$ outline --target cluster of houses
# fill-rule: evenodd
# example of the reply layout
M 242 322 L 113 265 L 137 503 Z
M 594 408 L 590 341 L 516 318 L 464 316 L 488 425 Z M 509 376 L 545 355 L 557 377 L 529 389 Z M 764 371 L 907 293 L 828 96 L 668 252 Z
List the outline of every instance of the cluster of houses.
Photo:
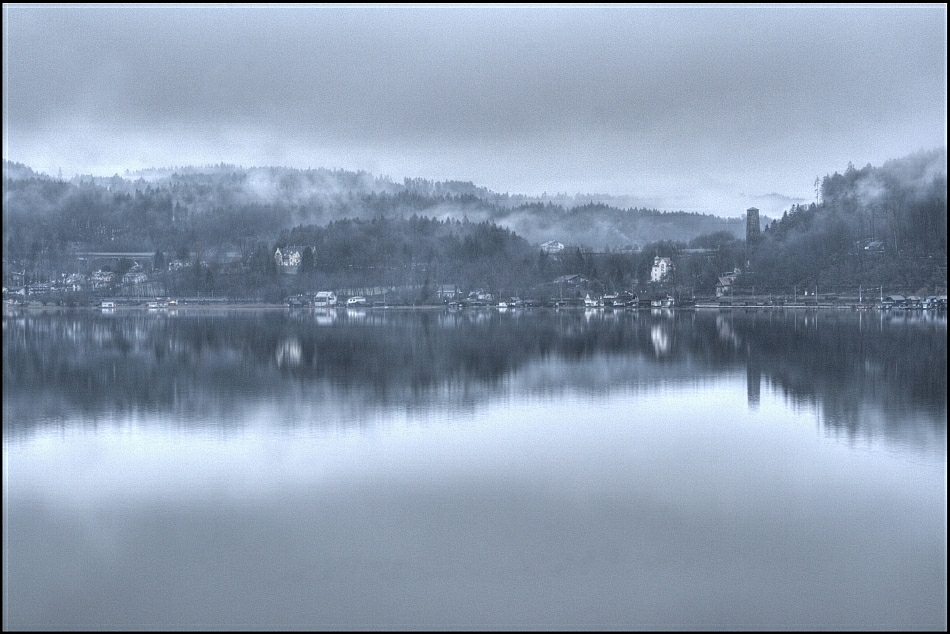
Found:
M 273 257 L 279 271 L 288 274 L 294 274 L 298 273 L 302 262 L 303 252 L 308 247 L 296 246 L 284 246 L 276 249 Z M 656 256 L 651 270 L 650 281 L 660 283 L 668 279 L 675 269 L 675 265 L 670 257 L 664 257 Z M 562 243 L 553 240 L 541 244 L 542 251 L 549 254 L 557 254 L 564 251 L 565 247 Z
M 942 295 L 930 296 L 923 298 L 913 295 L 908 296 L 896 295 L 889 295 L 881 299 L 881 308 L 888 309 L 921 310 L 946 310 L 947 306 L 947 295 Z
M 435 287 L 435 297 L 440 303 L 454 305 L 519 305 L 523 302 L 518 298 L 498 298 L 491 292 L 484 289 L 475 289 L 465 294 L 458 284 L 441 284 Z M 575 302 L 583 306 L 583 300 L 578 297 L 590 280 L 579 274 L 561 275 L 550 283 L 552 296 L 556 295 L 560 303 Z M 290 275 L 298 273 L 305 247 L 287 246 L 275 249 L 274 259 L 279 271 Z M 342 292 L 348 306 L 357 306 L 377 304 L 385 304 L 385 289 L 352 289 Z M 322 291 L 312 295 L 299 294 L 286 299 L 287 303 L 293 307 L 313 306 L 318 307 L 338 306 L 340 302 L 332 291 Z M 670 257 L 656 256 L 651 271 L 651 282 L 661 283 L 667 280 L 676 268 Z M 598 298 L 599 305 L 620 307 L 637 305 L 639 299 L 632 293 L 624 292 Z M 564 250 L 564 245 L 556 241 L 549 241 L 540 246 L 546 253 L 558 253 Z M 377 301 L 367 300 L 368 294 Z M 382 302 L 374 296 L 382 295 Z M 393 292 L 399 289 L 388 289 Z
M 606 308 L 621 309 L 634 308 L 638 309 L 671 308 L 678 304 L 672 295 L 651 298 L 641 297 L 627 291 L 604 295 L 600 297 L 588 295 L 583 299 L 583 307 L 588 308 Z M 554 306 L 570 306 L 570 303 L 558 302 Z M 692 305 L 693 301 L 686 304 Z
M 98 270 L 91 274 L 75 273 L 63 274 L 59 280 L 18 286 L 7 289 L 8 293 L 16 295 L 44 295 L 71 292 L 94 291 L 108 291 L 116 282 L 116 273 L 109 271 Z M 130 270 L 117 281 L 124 286 L 133 286 L 143 284 L 148 280 L 148 276 L 141 270 Z
M 446 305 L 471 305 L 512 306 L 541 304 L 599 307 L 642 307 L 657 302 L 671 304 L 672 299 L 645 299 L 629 292 L 590 296 L 591 281 L 579 274 L 561 275 L 540 289 L 540 295 L 550 297 L 550 301 L 524 300 L 515 297 L 499 298 L 493 292 L 483 289 L 464 291 L 458 284 L 439 284 L 427 298 Z M 148 295 L 159 292 L 137 260 L 130 270 L 119 278 L 115 272 L 101 269 L 89 274 L 80 273 L 62 274 L 58 280 L 24 285 L 24 272 L 5 272 L 5 280 L 14 282 L 12 286 L 4 288 L 4 294 L 23 297 L 48 295 L 70 292 L 111 292 L 121 285 L 123 294 Z M 395 296 L 413 295 L 421 290 L 421 285 L 396 288 L 365 288 L 341 289 L 291 297 L 285 301 L 292 306 L 334 307 L 339 305 L 356 306 L 386 305 Z M 880 307 L 887 309 L 946 309 L 946 294 L 927 297 L 891 295 L 880 299 Z M 292 245 L 275 249 L 273 258 L 280 272 L 288 274 L 298 274 L 306 247 Z M 668 281 L 677 268 L 672 258 L 656 255 L 650 273 L 650 282 L 660 284 Z M 733 294 L 733 287 L 742 272 L 737 268 L 718 275 L 715 291 L 716 298 L 727 298 Z M 552 240 L 541 244 L 544 253 L 557 254 L 565 250 L 565 244 Z M 172 260 L 167 263 L 167 269 L 173 271 L 192 265 L 188 261 Z M 881 246 L 876 240 L 860 244 L 862 248 L 873 251 Z M 137 254 L 84 254 L 90 256 L 87 262 L 92 263 L 92 256 L 106 257 L 131 256 Z
M 553 294 L 545 299 L 510 297 L 498 297 L 493 293 L 480 288 L 466 293 L 457 285 L 448 284 L 437 287 L 436 294 L 441 303 L 451 308 L 476 307 L 493 307 L 506 308 L 529 307 L 576 307 L 621 309 L 626 308 L 643 308 L 672 307 L 675 302 L 671 296 L 647 298 L 628 291 L 591 296 L 588 292 L 584 298 L 577 295 L 577 286 L 572 287 L 566 294 Z M 385 294 L 363 295 L 344 292 L 339 296 L 332 291 L 322 291 L 312 294 L 299 294 L 288 297 L 285 301 L 290 308 L 322 308 L 341 307 L 356 308 L 388 305 Z M 586 280 L 580 276 L 562 276 L 564 281 L 579 284 Z
M 134 289 L 142 289 L 150 280 L 140 263 L 135 262 L 131 268 L 120 277 L 113 271 L 99 269 L 91 273 L 63 273 L 51 280 L 29 284 L 24 284 L 25 271 L 9 273 L 8 279 L 14 283 L 4 289 L 4 294 L 23 297 L 53 295 L 80 292 L 110 292 L 120 285 L 128 292 L 140 292 Z
M 288 305 L 292 307 L 320 307 L 324 308 L 337 306 L 339 302 L 337 295 L 332 291 L 321 291 L 312 295 L 302 294 L 291 296 L 287 301 Z M 361 296 L 350 297 L 347 303 L 351 306 L 366 303 L 365 298 Z

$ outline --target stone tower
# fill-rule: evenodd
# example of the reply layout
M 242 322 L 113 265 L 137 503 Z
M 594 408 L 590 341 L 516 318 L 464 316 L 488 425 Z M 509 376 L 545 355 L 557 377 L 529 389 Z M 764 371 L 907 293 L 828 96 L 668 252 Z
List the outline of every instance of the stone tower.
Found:
M 754 207 L 750 207 L 747 212 L 746 242 L 749 243 L 755 242 L 761 235 L 759 215 L 759 210 Z

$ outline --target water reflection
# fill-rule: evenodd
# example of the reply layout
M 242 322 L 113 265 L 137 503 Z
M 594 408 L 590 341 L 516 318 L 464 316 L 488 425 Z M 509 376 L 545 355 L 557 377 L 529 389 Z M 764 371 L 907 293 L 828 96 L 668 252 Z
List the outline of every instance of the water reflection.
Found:
M 242 412 L 273 402 L 302 404 L 319 398 L 327 406 L 364 412 L 406 405 L 418 409 L 484 407 L 490 400 L 524 393 L 549 394 L 567 390 L 592 394 L 623 390 L 649 390 L 670 382 L 688 382 L 740 371 L 746 375 L 748 408 L 759 408 L 763 385 L 798 408 L 814 408 L 825 427 L 847 436 L 880 435 L 895 437 L 918 434 L 946 436 L 946 319 L 905 314 L 798 311 L 506 311 L 373 311 L 351 309 L 299 311 L 181 311 L 177 313 L 53 311 L 4 316 L 3 325 L 4 436 L 81 417 L 87 421 L 115 419 L 131 412 L 160 413 L 186 424 L 242 425 Z M 289 411 L 287 417 L 301 424 L 320 424 Z
M 756 362 L 750 360 L 747 366 L 747 399 L 750 410 L 757 410 L 759 406 L 761 395 L 761 371 Z
M 4 629 L 407 629 L 411 628 L 946 629 L 946 321 L 832 313 L 680 311 L 343 311 L 84 312 L 19 313 L 3 320 Z
M 669 334 L 664 324 L 656 323 L 651 328 L 651 338 L 655 355 L 658 357 L 668 355 L 671 347 Z

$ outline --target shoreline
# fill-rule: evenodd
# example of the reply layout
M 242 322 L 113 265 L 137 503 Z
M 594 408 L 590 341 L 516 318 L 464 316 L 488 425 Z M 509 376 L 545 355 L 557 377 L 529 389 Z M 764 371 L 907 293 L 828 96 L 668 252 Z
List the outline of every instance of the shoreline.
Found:
M 119 304 L 113 307 L 46 305 L 33 306 L 27 305 L 4 305 L 4 312 L 32 311 L 73 311 L 128 312 L 139 311 L 160 314 L 206 310 L 226 311 L 231 310 L 245 310 L 305 312 L 352 311 L 448 311 L 497 310 L 501 312 L 533 310 L 624 312 L 714 310 L 722 311 L 745 310 L 767 311 L 778 310 L 834 310 L 900 312 L 946 312 L 939 309 L 888 307 L 850 303 L 789 304 L 776 305 L 744 303 L 724 304 L 702 302 L 684 306 L 614 309 L 610 307 L 586 307 L 582 306 L 548 307 L 543 306 L 525 307 L 474 306 L 460 307 L 442 305 L 399 305 L 350 307 L 344 306 L 318 307 L 292 307 L 283 303 L 240 303 L 210 302 L 181 304 L 174 306 L 150 307 L 143 305 Z

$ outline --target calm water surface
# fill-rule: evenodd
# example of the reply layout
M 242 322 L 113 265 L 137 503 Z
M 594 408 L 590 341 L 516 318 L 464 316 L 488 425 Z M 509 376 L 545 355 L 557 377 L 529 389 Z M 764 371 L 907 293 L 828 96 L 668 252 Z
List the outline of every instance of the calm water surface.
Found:
M 3 628 L 244 628 L 818 628 L 947 629 L 947 324 L 945 315 L 820 312 L 590 312 L 537 310 L 508 312 L 280 311 L 56 312 L 3 316 Z

